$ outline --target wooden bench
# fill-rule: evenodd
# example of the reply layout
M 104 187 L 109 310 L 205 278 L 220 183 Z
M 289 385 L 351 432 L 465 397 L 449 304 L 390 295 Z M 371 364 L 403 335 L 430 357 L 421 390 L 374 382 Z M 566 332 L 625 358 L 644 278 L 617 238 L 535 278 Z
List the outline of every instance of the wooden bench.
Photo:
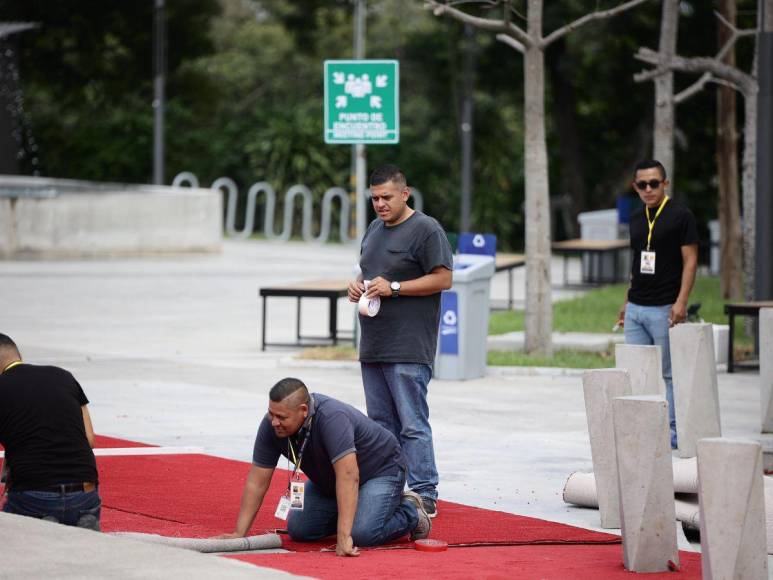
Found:
M 762 308 L 773 308 L 773 301 L 754 301 L 756 302 L 733 303 L 725 304 L 724 311 L 728 316 L 729 322 L 728 353 L 727 372 L 732 374 L 735 370 L 734 353 L 734 322 L 735 316 L 747 316 L 755 318 L 759 318 L 759 310 Z M 758 343 L 758 337 L 755 337 L 755 351 L 759 352 Z M 757 368 L 758 365 L 744 364 L 744 368 Z
M 618 282 L 628 280 L 627 272 L 623 272 L 623 262 L 622 257 L 630 245 L 629 240 L 596 240 L 572 239 L 552 243 L 552 252 L 563 256 L 563 285 L 568 286 L 567 261 L 568 256 L 590 254 L 591 266 L 591 273 L 588 280 L 583 279 L 583 283 L 589 283 Z M 601 275 L 601 269 L 602 257 L 606 254 L 613 254 L 615 261 L 614 274 L 609 279 Z M 594 272 L 598 274 L 594 277 Z
M 321 279 L 288 284 L 284 285 L 260 288 L 259 295 L 262 299 L 261 344 L 261 350 L 265 350 L 267 346 L 308 346 L 337 345 L 341 334 L 348 331 L 339 331 L 337 325 L 338 299 L 348 296 L 348 279 Z M 296 297 L 296 343 L 266 342 L 267 310 L 268 297 Z M 328 313 L 328 336 L 305 336 L 301 334 L 301 302 L 302 298 L 323 298 L 329 300 Z M 354 332 L 351 337 L 354 342 Z

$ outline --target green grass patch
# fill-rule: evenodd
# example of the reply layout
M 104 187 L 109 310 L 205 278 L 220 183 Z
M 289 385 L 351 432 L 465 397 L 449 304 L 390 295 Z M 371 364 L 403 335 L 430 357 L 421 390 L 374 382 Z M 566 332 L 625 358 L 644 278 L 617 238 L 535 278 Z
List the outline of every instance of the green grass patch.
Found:
M 506 352 L 494 351 L 489 351 L 487 357 L 487 364 L 493 366 L 511 366 L 544 367 L 577 368 L 584 369 L 605 368 L 614 367 L 614 357 L 611 351 L 599 352 L 590 352 L 571 350 L 560 350 L 555 352 L 553 357 L 541 357 L 527 355 L 519 351 Z
M 555 303 L 553 307 L 553 330 L 557 332 L 577 332 L 610 333 L 615 323 L 619 309 L 624 300 L 628 284 L 615 284 L 592 290 L 583 296 L 573 299 Z M 698 277 L 688 303 L 702 303 L 698 314 L 707 322 L 727 325 L 728 319 L 724 312 L 725 302 L 721 297 L 718 277 Z M 513 331 L 522 331 L 524 327 L 524 311 L 492 312 L 490 319 L 489 334 L 500 334 Z M 743 342 L 746 338 L 743 332 L 742 324 L 738 324 L 736 330 L 736 339 Z

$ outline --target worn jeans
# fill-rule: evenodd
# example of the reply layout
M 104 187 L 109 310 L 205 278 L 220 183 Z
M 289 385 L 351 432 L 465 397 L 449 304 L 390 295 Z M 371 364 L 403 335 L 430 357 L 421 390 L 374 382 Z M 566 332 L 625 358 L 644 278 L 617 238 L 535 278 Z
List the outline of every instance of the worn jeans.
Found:
M 363 547 L 380 545 L 408 534 L 417 526 L 418 514 L 414 504 L 402 498 L 402 494 L 405 483 L 405 473 L 401 468 L 398 474 L 387 476 L 375 477 L 360 486 L 356 513 L 351 535 L 355 546 Z M 288 519 L 288 531 L 291 538 L 297 541 L 313 541 L 337 534 L 338 507 L 336 497 L 323 494 L 319 487 L 307 480 L 305 488 L 304 510 L 291 510 Z
M 669 340 L 669 316 L 672 305 L 656 306 L 642 306 L 630 302 L 627 304 L 624 322 L 625 340 L 627 344 L 642 345 L 658 345 L 661 349 L 662 374 L 666 387 L 666 396 L 668 404 L 672 449 L 677 447 L 676 423 Z
M 55 491 L 8 491 L 7 500 L 3 508 L 4 512 L 31 517 L 78 527 L 100 531 L 101 500 L 97 490 L 88 492 L 83 491 L 66 493 Z
M 361 367 L 368 416 L 394 434 L 400 443 L 407 462 L 407 482 L 409 488 L 424 497 L 437 499 L 438 472 L 436 467 L 431 427 L 429 421 L 429 408 L 427 402 L 427 387 L 432 375 L 431 366 L 424 364 L 400 363 L 368 363 L 362 362 Z

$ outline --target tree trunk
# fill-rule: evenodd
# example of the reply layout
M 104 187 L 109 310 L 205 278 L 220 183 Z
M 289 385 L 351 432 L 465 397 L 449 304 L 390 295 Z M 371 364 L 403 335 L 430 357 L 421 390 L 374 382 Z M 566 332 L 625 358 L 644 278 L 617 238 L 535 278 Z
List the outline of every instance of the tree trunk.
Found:
M 720 286 L 723 300 L 740 300 L 743 296 L 742 273 L 742 239 L 739 204 L 738 145 L 736 110 L 736 91 L 732 88 L 720 84 L 717 96 L 717 133 L 716 150 L 719 184 L 718 210 L 720 238 Z M 727 21 L 736 24 L 736 0 L 720 0 L 719 11 Z M 722 48 L 729 39 L 732 33 L 726 26 L 720 24 L 718 28 L 718 46 Z M 726 65 L 735 66 L 735 53 L 732 49 L 723 60 Z
M 754 299 L 755 253 L 756 190 L 757 96 L 758 88 L 756 85 L 744 95 L 745 100 L 744 121 L 744 146 L 742 166 L 742 185 L 743 217 L 742 221 L 743 243 L 744 297 L 748 302 Z
M 673 91 L 673 73 L 669 72 L 659 76 L 655 80 L 655 105 L 654 148 L 654 158 L 661 162 L 665 168 L 669 180 L 673 181 L 674 171 L 674 145 L 675 107 Z M 662 9 L 659 48 L 661 62 L 667 62 L 674 56 L 677 43 L 680 0 L 663 0 Z
M 526 209 L 526 281 L 525 348 L 527 353 L 543 356 L 552 356 L 552 313 L 550 268 L 551 255 L 548 167 L 545 133 L 544 88 L 544 52 L 537 46 L 531 46 L 525 50 L 524 70 L 525 80 L 524 102 L 525 116 L 525 187 Z M 529 0 L 528 33 L 534 40 L 542 37 L 542 0 Z

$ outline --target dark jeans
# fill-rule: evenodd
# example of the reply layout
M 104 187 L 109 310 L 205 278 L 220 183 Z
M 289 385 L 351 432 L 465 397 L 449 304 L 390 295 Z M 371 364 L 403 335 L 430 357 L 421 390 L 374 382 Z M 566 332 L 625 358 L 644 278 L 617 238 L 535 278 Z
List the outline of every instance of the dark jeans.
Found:
M 403 363 L 368 363 L 362 362 L 361 367 L 368 416 L 394 434 L 401 446 L 407 460 L 407 482 L 409 488 L 424 497 L 437 499 L 438 474 L 435 461 L 432 432 L 429 420 L 429 409 L 427 401 L 428 384 L 432 375 L 431 367 L 425 364 Z
M 9 513 L 36 518 L 68 525 L 100 531 L 101 501 L 98 490 L 87 492 L 82 491 L 66 493 L 55 491 L 9 491 L 3 511 Z
M 373 478 L 360 486 L 358 496 L 358 503 L 351 535 L 355 546 L 363 547 L 380 545 L 410 533 L 416 527 L 418 520 L 417 508 L 408 500 L 403 499 L 402 494 L 405 482 L 405 473 L 401 470 L 397 475 Z M 307 481 L 305 491 L 305 508 L 301 511 L 290 511 L 288 522 L 289 537 L 297 541 L 315 541 L 337 533 L 338 506 L 336 498 L 324 494 L 312 482 Z

